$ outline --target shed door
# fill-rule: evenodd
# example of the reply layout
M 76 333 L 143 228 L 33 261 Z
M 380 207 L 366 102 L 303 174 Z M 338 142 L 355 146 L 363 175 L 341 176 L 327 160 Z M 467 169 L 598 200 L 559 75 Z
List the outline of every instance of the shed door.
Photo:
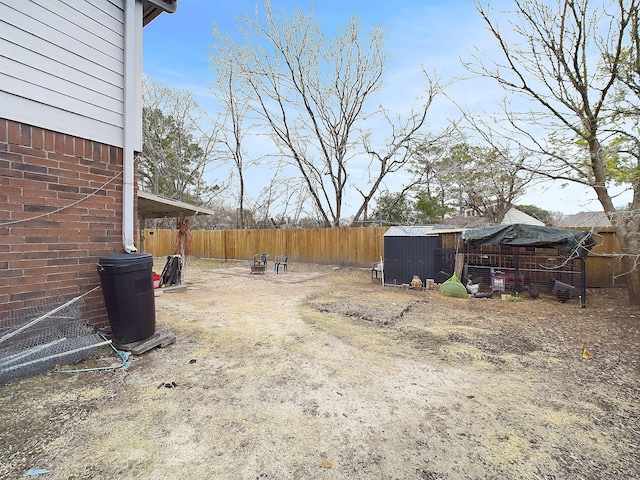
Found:
M 409 284 L 414 276 L 419 276 L 424 284 L 426 278 L 434 279 L 434 250 L 440 247 L 440 240 L 438 236 L 418 236 L 414 237 L 384 237 L 384 278 L 385 284 L 392 285 Z

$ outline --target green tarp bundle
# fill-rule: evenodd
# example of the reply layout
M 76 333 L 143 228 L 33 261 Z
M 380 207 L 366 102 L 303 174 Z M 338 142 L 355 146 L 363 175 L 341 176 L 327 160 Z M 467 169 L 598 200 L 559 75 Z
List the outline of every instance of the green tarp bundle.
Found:
M 479 228 L 463 231 L 461 237 L 465 243 L 488 246 L 495 245 L 503 245 L 523 247 L 555 248 L 565 253 L 570 257 L 580 257 L 584 259 L 592 248 L 597 244 L 589 232 L 576 231 L 550 227 L 521 224 L 513 224 Z

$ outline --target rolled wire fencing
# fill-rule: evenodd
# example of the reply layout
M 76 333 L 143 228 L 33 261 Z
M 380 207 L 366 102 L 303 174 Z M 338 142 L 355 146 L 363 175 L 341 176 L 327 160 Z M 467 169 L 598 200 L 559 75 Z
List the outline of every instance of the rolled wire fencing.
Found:
M 60 365 L 67 365 L 90 357 L 96 354 L 99 347 L 111 343 L 98 334 L 83 317 L 84 297 L 98 288 L 96 288 L 64 303 L 61 299 L 45 298 L 28 308 L 9 312 L 0 320 L 0 385 L 36 375 L 55 368 Z

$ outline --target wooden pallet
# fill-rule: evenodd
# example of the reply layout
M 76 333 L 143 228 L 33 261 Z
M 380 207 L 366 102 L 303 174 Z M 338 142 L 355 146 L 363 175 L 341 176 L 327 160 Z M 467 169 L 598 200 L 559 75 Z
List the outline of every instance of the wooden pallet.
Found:
M 156 332 L 151 336 L 143 340 L 121 345 L 113 344 L 117 349 L 130 352 L 134 355 L 139 355 L 148 351 L 156 347 L 160 347 L 163 348 L 175 342 L 176 338 L 174 334 L 160 332 Z

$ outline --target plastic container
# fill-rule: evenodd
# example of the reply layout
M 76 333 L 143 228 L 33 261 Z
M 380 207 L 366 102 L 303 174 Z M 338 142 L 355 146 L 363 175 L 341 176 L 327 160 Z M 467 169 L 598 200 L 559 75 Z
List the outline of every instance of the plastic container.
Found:
M 500 275 L 492 275 L 491 278 L 491 285 L 492 291 L 501 291 L 499 292 L 505 291 L 505 277 Z
M 553 295 L 564 300 L 565 301 L 574 297 L 574 293 L 575 287 L 572 285 L 554 279 L 552 285 L 550 292 L 552 296 Z
M 100 276 L 103 294 L 113 338 L 114 345 L 122 345 L 144 340 L 154 334 L 156 325 L 154 288 L 152 275 L 153 259 L 152 254 L 119 254 L 100 257 L 97 267 Z

